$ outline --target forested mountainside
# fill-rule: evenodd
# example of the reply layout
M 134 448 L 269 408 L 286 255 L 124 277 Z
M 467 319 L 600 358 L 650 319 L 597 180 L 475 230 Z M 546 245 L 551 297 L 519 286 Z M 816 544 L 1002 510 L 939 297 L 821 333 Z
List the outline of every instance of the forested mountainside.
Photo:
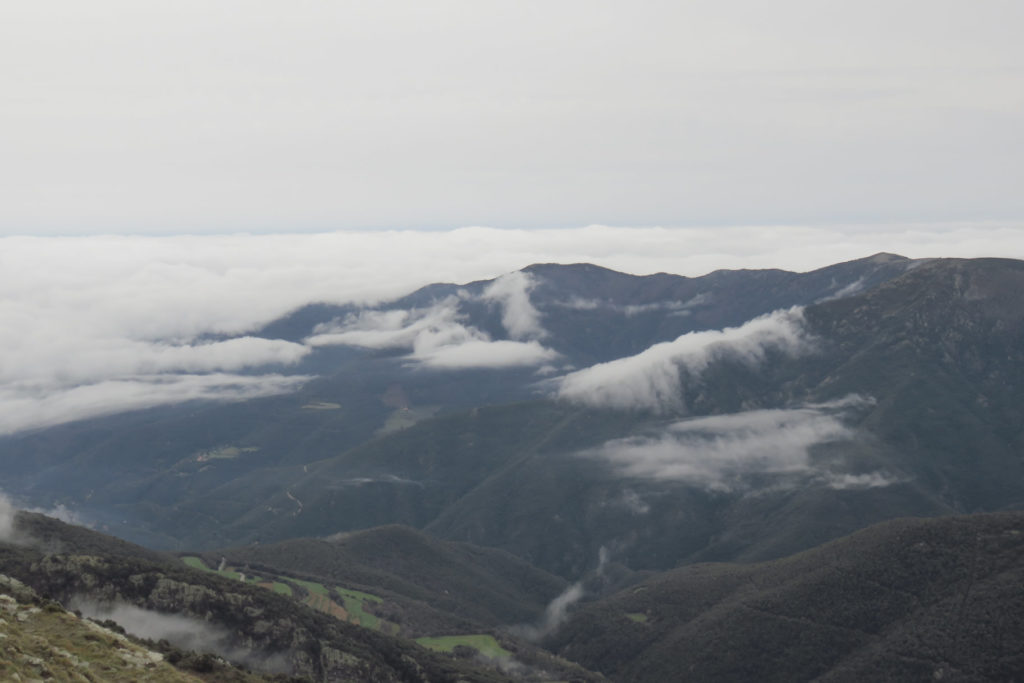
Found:
M 221 614 L 238 644 L 313 677 L 380 675 L 382 680 L 418 680 L 414 676 L 521 677 L 632 680 L 691 672 L 696 678 L 745 677 L 743 658 L 720 653 L 712 663 L 669 655 L 688 628 L 737 629 L 739 649 L 779 678 L 954 675 L 979 680 L 1016 671 L 1017 622 L 1002 610 L 1015 537 L 1015 515 L 1024 500 L 1024 262 L 1004 259 L 907 259 L 883 254 L 807 273 L 723 270 L 695 279 L 664 274 L 636 277 L 589 265 L 536 265 L 486 282 L 432 285 L 395 301 L 369 307 L 309 305 L 250 334 L 304 345 L 307 353 L 294 366 L 273 368 L 302 380 L 296 392 L 231 403 L 191 401 L 15 433 L 0 439 L 5 491 L 22 506 L 55 511 L 124 541 L 23 514 L 34 542 L 5 549 L 5 573 L 64 603 L 84 589 L 146 609 L 173 609 L 202 619 Z M 856 595 L 916 596 L 870 628 L 755 607 L 792 593 L 801 613 L 816 615 L 848 579 Z M 944 529 L 950 540 L 933 554 L 910 555 L 894 529 Z M 778 663 L 757 659 L 753 644 L 770 625 L 810 646 L 780 650 Z M 948 610 L 958 599 L 996 617 L 949 637 Z M 648 614 L 642 596 L 676 588 L 705 602 L 663 597 L 677 614 Z M 899 593 L 859 560 L 893 556 Z M 162 601 L 170 585 L 175 595 L 211 594 L 206 607 Z M 915 640 L 928 636 L 950 653 L 944 660 Z M 585 667 L 579 669 L 536 646 L 538 640 Z M 983 572 L 963 585 L 964 562 Z M 706 591 L 679 586 L 707 579 Z M 456 658 L 415 648 L 413 640 Z M 604 618 L 619 609 L 627 621 Z M 935 521 L 892 522 L 911 516 Z

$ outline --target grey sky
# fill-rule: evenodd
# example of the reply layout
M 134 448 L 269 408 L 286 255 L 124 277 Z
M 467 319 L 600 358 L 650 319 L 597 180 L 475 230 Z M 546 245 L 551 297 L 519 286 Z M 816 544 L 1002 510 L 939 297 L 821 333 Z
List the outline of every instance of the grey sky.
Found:
M 1024 4 L 1016 0 L 811 0 L 684 2 L 523 1 L 371 2 L 178 0 L 174 2 L 38 0 L 6 6 L 0 28 L 0 234 L 28 233 L 302 231 L 366 228 L 574 227 L 597 223 L 616 225 L 816 224 L 1004 220 L 1024 219 L 1024 47 Z

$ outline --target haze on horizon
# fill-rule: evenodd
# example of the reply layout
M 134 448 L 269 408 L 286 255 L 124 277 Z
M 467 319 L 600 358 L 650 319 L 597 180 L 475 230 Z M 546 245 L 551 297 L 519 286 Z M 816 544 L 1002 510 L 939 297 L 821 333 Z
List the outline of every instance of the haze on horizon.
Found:
M 0 57 L 5 65 L 0 110 L 1 234 L 93 234 L 268 233 L 379 229 L 568 228 L 597 224 L 622 226 L 835 225 L 1010 223 L 1024 219 L 1024 46 L 1019 39 L 1024 6 L 1014 0 L 857 2 L 808 0 L 704 2 L 491 2 L 276 3 L 265 0 L 184 0 L 170 4 L 45 0 L 10 7 L 0 28 Z

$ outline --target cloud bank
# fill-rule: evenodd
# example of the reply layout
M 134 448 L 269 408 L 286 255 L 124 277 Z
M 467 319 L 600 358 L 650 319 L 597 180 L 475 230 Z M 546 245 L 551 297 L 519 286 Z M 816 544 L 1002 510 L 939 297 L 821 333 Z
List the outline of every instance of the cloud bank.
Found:
M 248 376 L 219 373 L 201 375 L 184 374 L 135 375 L 77 386 L 16 384 L 0 388 L 0 434 L 9 434 L 22 430 L 46 427 L 71 421 L 192 400 L 238 401 L 292 392 L 311 378 L 299 375 L 289 376 L 275 374 Z
M 619 409 L 642 409 L 657 412 L 678 411 L 683 409 L 681 369 L 691 378 L 699 378 L 712 362 L 726 359 L 753 365 L 762 362 L 769 351 L 778 351 L 792 356 L 807 352 L 813 346 L 803 330 L 801 308 L 795 307 L 756 318 L 739 327 L 715 331 L 704 331 L 685 334 L 673 341 L 657 344 L 636 355 L 596 365 L 571 373 L 558 380 L 557 396 L 562 399 L 597 407 Z
M 745 487 L 749 478 L 765 475 L 791 475 L 814 474 L 824 478 L 830 488 L 865 488 L 889 485 L 897 481 L 879 472 L 859 475 L 818 472 L 810 456 L 811 446 L 854 438 L 854 431 L 845 423 L 850 411 L 873 403 L 868 399 L 852 396 L 840 401 L 791 409 L 759 410 L 683 420 L 673 423 L 657 434 L 614 440 L 581 455 L 609 462 L 622 476 L 644 479 L 677 481 L 716 491 L 729 491 Z

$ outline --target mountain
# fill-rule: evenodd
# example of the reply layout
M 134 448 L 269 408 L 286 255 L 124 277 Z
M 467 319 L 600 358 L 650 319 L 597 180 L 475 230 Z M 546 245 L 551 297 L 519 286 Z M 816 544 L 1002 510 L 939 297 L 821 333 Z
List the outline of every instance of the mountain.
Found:
M 272 369 L 309 377 L 295 393 L 227 404 L 191 402 L 60 425 L 0 439 L 5 489 L 23 504 L 52 509 L 150 549 L 25 513 L 17 520 L 30 545 L 0 546 L 0 570 L 67 606 L 79 596 L 218 623 L 225 643 L 253 653 L 266 672 L 278 665 L 313 678 L 499 680 L 512 673 L 538 680 L 601 680 L 592 667 L 618 680 L 750 678 L 755 665 L 780 678 L 960 677 L 964 680 L 1004 677 L 1017 666 L 1007 644 L 1020 642 L 1017 622 L 1001 611 L 1016 554 L 1017 513 L 1024 503 L 1024 262 L 1000 259 L 910 259 L 882 254 L 808 273 L 722 270 L 700 278 L 625 275 L 590 265 L 536 265 L 485 282 L 434 285 L 373 307 L 312 305 L 265 326 L 256 335 L 301 341 L 310 351 L 296 367 Z M 981 615 L 950 642 L 949 605 L 968 605 L 977 588 Z M 695 637 L 683 664 L 667 654 L 703 625 L 731 651 Z M 560 630 L 567 609 L 582 597 L 591 600 Z M 584 666 L 579 668 L 538 648 L 537 639 Z M 927 643 L 931 639 L 953 654 L 941 661 Z
M 924 520 L 909 519 L 887 522 L 792 557 L 759 564 L 699 564 L 672 570 L 608 597 L 582 606 L 548 642 L 555 651 L 620 681 L 712 680 L 833 681 L 1018 680 L 1024 670 L 1024 618 L 1024 591 L 1024 512 Z
M 9 490 L 42 506 L 62 504 L 107 530 L 155 547 L 200 550 L 328 535 L 399 523 L 444 539 L 498 548 L 570 581 L 597 567 L 602 551 L 627 570 L 655 571 L 694 561 L 770 559 L 790 554 L 886 519 L 1014 508 L 1024 502 L 1021 420 L 1022 390 L 1021 262 L 995 259 L 913 261 L 885 254 L 804 274 L 775 271 L 721 271 L 699 278 L 659 275 L 635 277 L 587 265 L 539 265 L 489 282 L 433 286 L 370 310 L 314 305 L 269 326 L 263 332 L 308 339 L 315 350 L 302 372 L 322 372 L 298 393 L 228 405 L 189 404 L 99 419 L 6 438 L 2 455 Z M 452 367 L 453 358 L 488 358 L 541 350 L 546 366 Z M 437 335 L 456 340 L 455 346 L 430 347 Z
M 157 557 L 143 547 L 132 553 L 130 545 L 97 533 L 21 512 L 15 519 L 14 530 L 19 543 L 0 542 L 0 572 L 23 582 L 33 593 L 101 619 L 110 619 L 141 636 L 158 642 L 151 647 L 168 651 L 176 662 L 205 668 L 190 651 L 210 652 L 268 674 L 290 674 L 306 680 L 423 681 L 431 680 L 494 681 L 507 680 L 501 673 L 419 647 L 412 642 L 352 624 L 302 604 L 272 589 L 189 567 L 176 559 Z M 45 543 L 31 534 L 41 526 L 50 532 Z M 48 553 L 58 541 L 64 553 Z M 580 680 L 598 680 L 582 671 Z M 61 641 L 53 640 L 53 647 L 64 647 Z
M 382 329 L 376 329 L 378 347 L 316 343 L 311 354 L 297 367 L 275 369 L 314 377 L 297 393 L 231 404 L 187 403 L 98 418 L 0 438 L 0 460 L 5 472 L 5 489 L 28 505 L 45 509 L 63 505 L 101 529 L 159 548 L 215 547 L 253 540 L 246 517 L 254 501 L 288 493 L 283 483 L 301 480 L 309 465 L 366 445 L 435 416 L 442 419 L 477 408 L 538 399 L 538 377 L 536 365 L 446 366 L 435 356 L 410 360 L 403 339 L 381 342 Z M 370 309 L 320 304 L 306 307 L 253 333 L 269 338 L 312 339 L 338 329 L 404 321 L 407 328 L 466 335 L 512 345 L 477 345 L 489 354 L 534 353 L 541 346 L 557 366 L 542 370 L 556 373 L 637 352 L 690 332 L 738 324 L 774 309 L 849 294 L 899 276 L 916 263 L 893 255 L 876 256 L 807 273 L 776 271 L 718 271 L 697 279 L 671 275 L 632 276 L 589 265 L 538 265 L 488 282 L 430 286 L 399 300 Z M 430 509 L 421 515 L 369 519 L 332 531 L 394 521 L 422 527 L 437 514 Z M 470 357 L 465 344 L 441 360 Z M 289 502 L 277 508 L 285 517 L 295 506 Z M 225 532 L 238 519 L 238 531 Z
M 437 611 L 457 616 L 487 627 L 494 627 L 530 621 L 542 613 L 546 605 L 567 587 L 564 580 L 540 570 L 505 552 L 466 544 L 441 541 L 407 527 L 392 525 L 343 534 L 329 539 L 298 538 L 271 544 L 259 544 L 206 554 L 212 559 L 224 557 L 232 564 L 312 576 L 364 590 L 384 591 L 426 604 Z
M 0 623 L 0 676 L 9 681 L 52 679 L 74 681 L 95 680 L 96 673 L 108 681 L 195 682 L 211 679 L 172 666 L 163 653 L 150 650 L 116 631 L 66 611 L 54 602 L 45 600 L 18 580 L 0 574 L 0 612 L 5 616 Z M 267 680 L 260 676 L 237 670 L 211 659 L 202 667 L 214 672 L 224 681 L 250 681 Z

